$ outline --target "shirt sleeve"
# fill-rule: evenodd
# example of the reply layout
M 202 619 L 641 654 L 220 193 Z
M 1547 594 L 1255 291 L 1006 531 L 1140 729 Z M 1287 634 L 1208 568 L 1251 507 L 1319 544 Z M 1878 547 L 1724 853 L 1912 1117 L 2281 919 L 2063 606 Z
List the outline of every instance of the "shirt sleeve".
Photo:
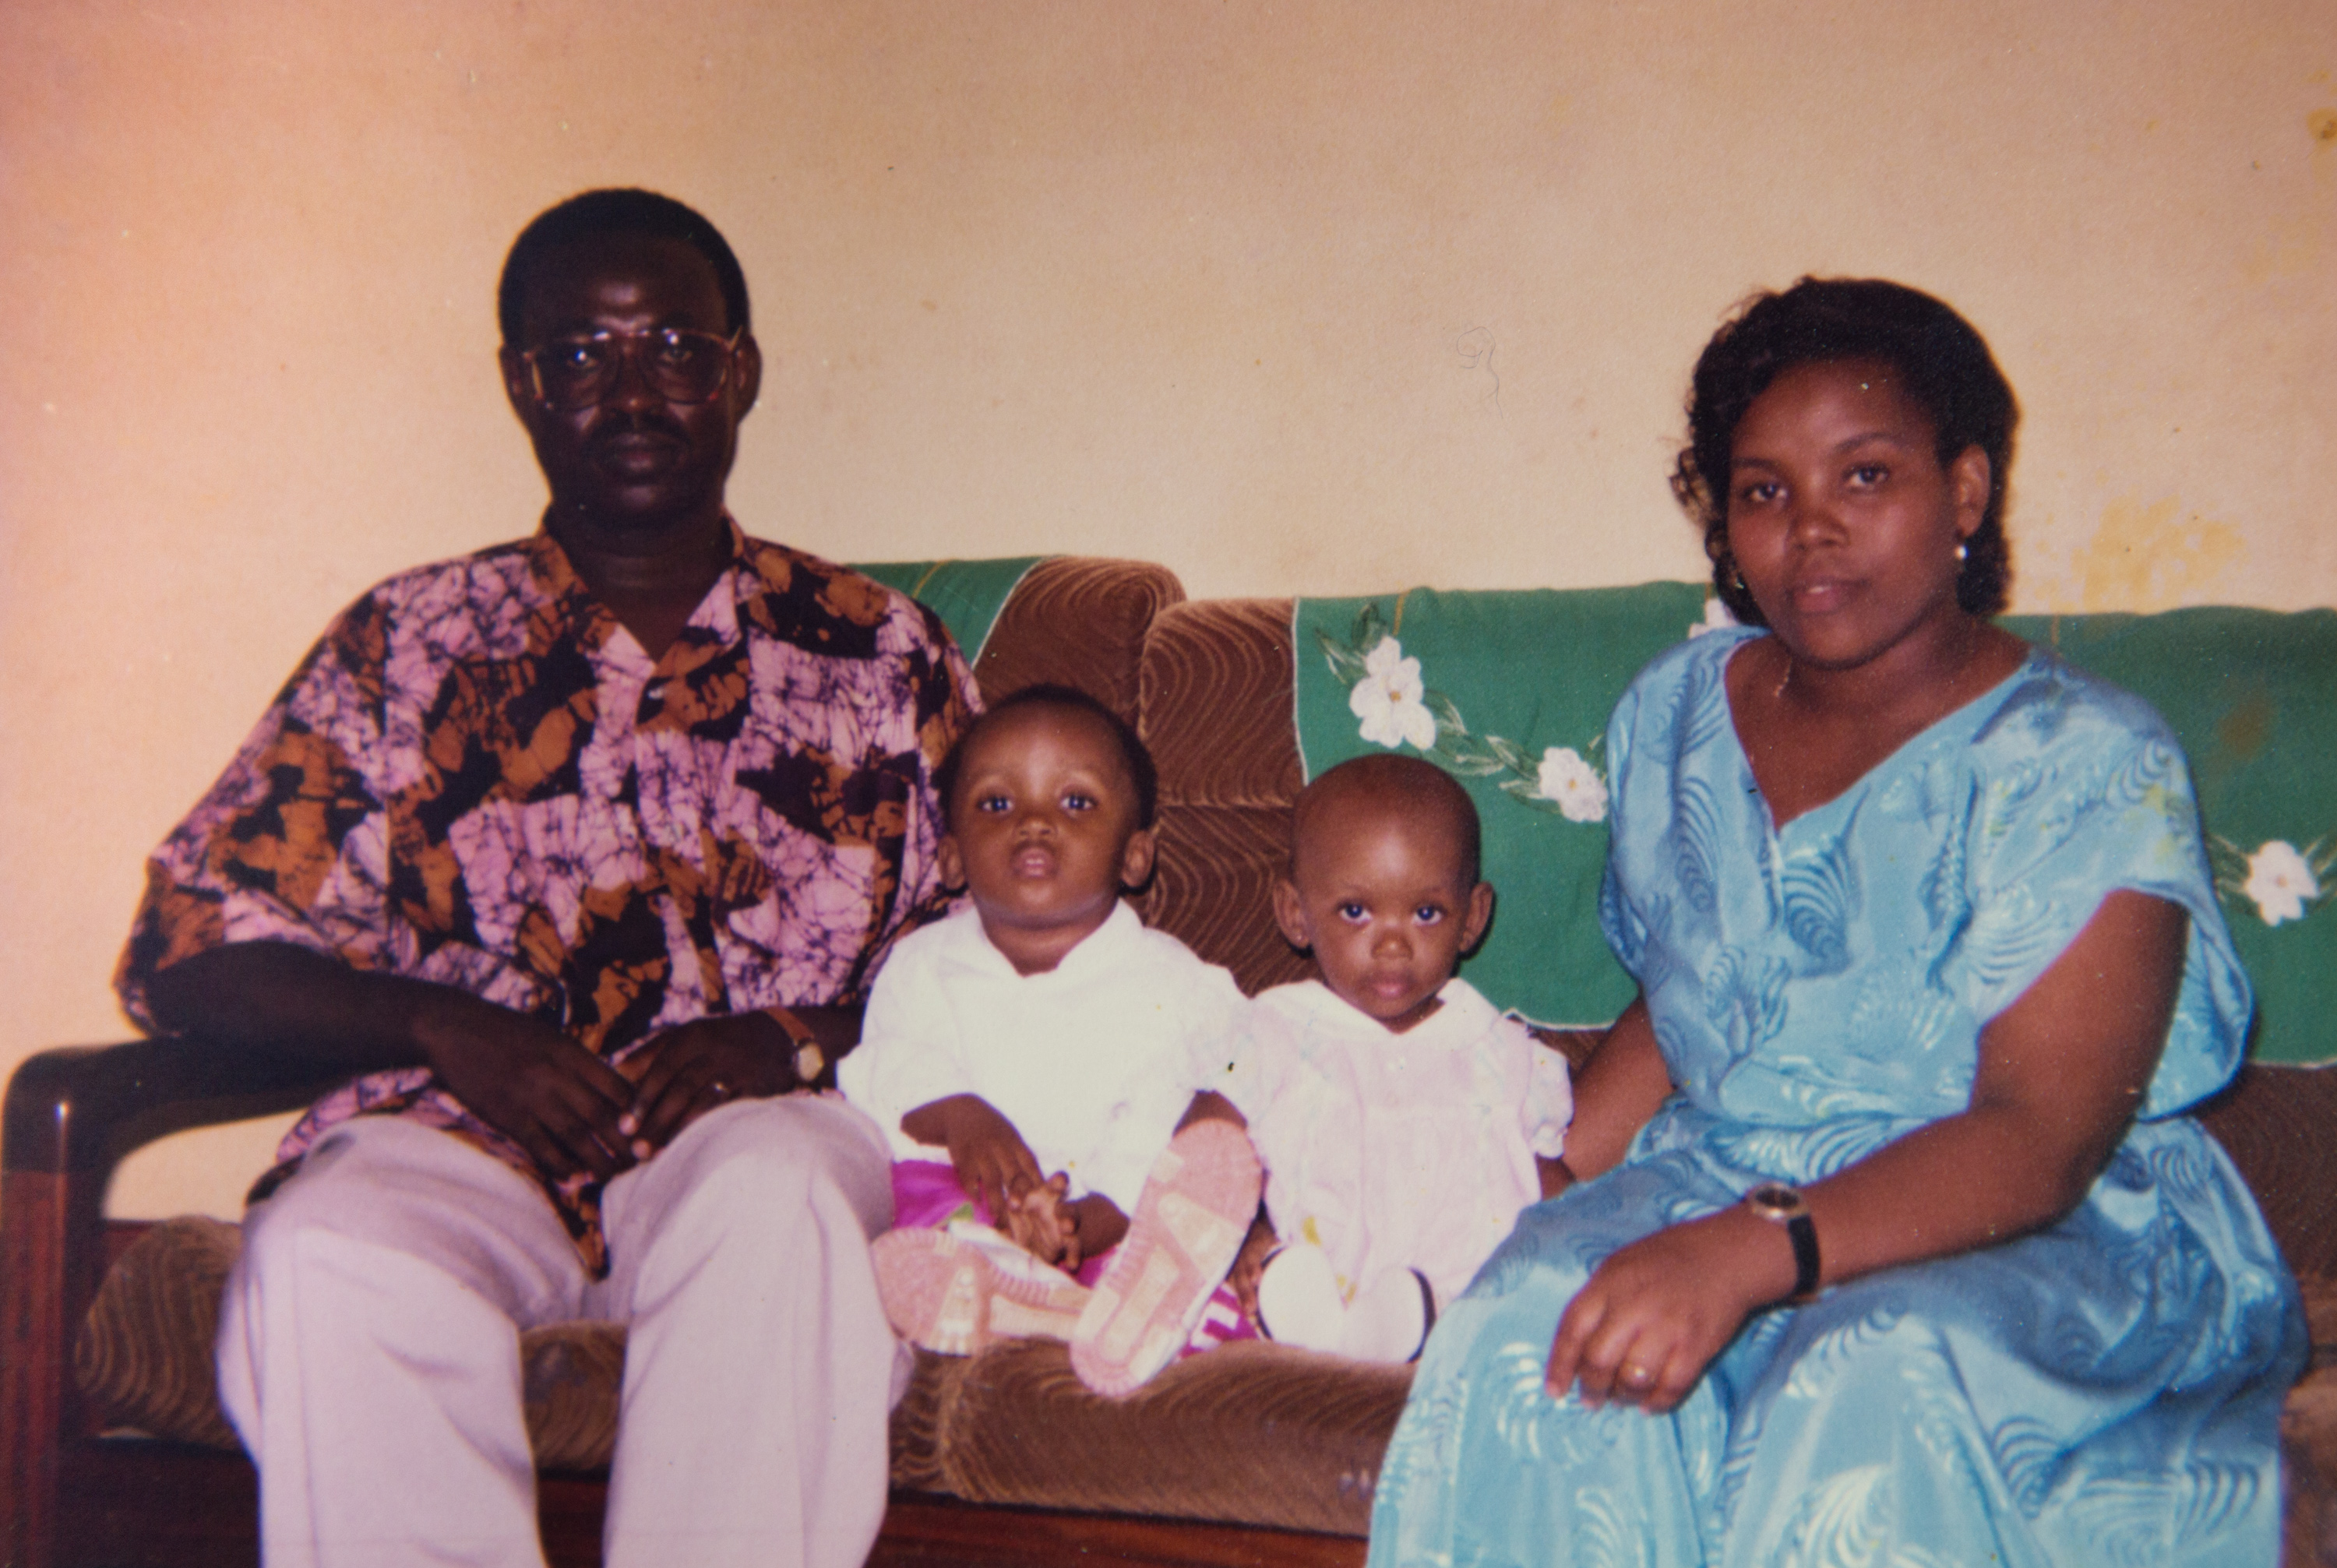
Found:
M 153 1028 L 147 991 L 153 975 L 198 953 L 232 943 L 273 940 L 328 954 L 360 968 L 393 967 L 413 946 L 385 886 L 384 734 L 383 609 L 370 594 L 345 613 L 310 652 L 223 773 L 147 862 L 147 885 L 115 981 L 125 1009 L 143 1027 Z
M 934 932 L 922 940 L 898 946 L 873 985 L 864 1019 L 861 1043 L 839 1063 L 837 1082 L 846 1098 L 883 1127 L 896 1159 L 944 1158 L 901 1130 L 902 1117 L 917 1108 L 954 1094 L 973 1092 L 963 1054 L 963 1041 L 934 958 Z

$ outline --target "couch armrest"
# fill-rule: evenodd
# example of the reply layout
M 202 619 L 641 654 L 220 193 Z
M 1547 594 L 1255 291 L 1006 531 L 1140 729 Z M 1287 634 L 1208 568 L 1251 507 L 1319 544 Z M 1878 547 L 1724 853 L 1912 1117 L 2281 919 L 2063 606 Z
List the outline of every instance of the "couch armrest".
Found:
M 60 1453 L 65 1438 L 81 1431 L 83 1419 L 70 1372 L 73 1340 L 103 1274 L 103 1194 L 114 1166 L 133 1149 L 174 1132 L 292 1108 L 311 1101 L 344 1075 L 320 1074 L 315 1067 L 192 1037 L 165 1036 L 108 1046 L 65 1047 L 41 1053 L 22 1063 L 8 1084 L 0 1131 L 0 1559 L 13 1564 L 46 1564 L 54 1554 Z
M 187 1035 L 167 1035 L 112 1045 L 64 1047 L 37 1054 L 23 1062 L 7 1087 L 0 1161 L 6 1171 L 104 1180 L 122 1157 L 147 1142 L 187 1129 L 294 1109 L 309 1102 L 346 1077 L 301 1063 Z

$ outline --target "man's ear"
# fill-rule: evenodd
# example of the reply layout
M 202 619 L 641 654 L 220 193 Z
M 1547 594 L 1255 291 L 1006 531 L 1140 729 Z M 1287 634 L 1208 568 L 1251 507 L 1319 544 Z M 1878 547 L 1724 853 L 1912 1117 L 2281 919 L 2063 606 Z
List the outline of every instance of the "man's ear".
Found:
M 962 851 L 953 835 L 945 834 L 939 842 L 936 851 L 936 866 L 944 888 L 953 891 L 962 890 L 965 884 L 964 867 Z
M 1142 828 L 1131 834 L 1123 850 L 1120 881 L 1123 888 L 1132 890 L 1141 887 L 1150 876 L 1156 857 L 1157 842 L 1155 829 Z
M 732 395 L 737 403 L 737 416 L 741 418 L 753 408 L 758 397 L 764 365 L 759 345 L 749 330 L 742 335 L 735 350 L 732 372 Z
M 1293 880 L 1286 876 L 1276 877 L 1273 887 L 1272 901 L 1276 922 L 1286 941 L 1301 953 L 1312 949 L 1312 938 L 1302 900 Z
M 1479 881 L 1470 894 L 1460 954 L 1465 957 L 1476 950 L 1490 926 L 1495 906 L 1495 891 L 1491 882 Z
M 508 399 L 523 426 L 529 426 L 538 406 L 533 377 L 521 350 L 508 344 L 499 348 L 498 362 Z

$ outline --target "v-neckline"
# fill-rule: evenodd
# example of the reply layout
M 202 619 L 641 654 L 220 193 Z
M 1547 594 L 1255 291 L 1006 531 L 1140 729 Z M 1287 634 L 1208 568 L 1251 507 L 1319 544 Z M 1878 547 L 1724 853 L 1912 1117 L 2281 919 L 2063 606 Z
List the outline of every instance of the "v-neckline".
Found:
M 1871 781 L 1892 769 L 1914 748 L 1931 741 L 1942 728 L 1959 722 L 1984 706 L 1999 702 L 2012 686 L 2034 670 L 2041 653 L 2033 644 L 2012 670 L 1993 684 L 1926 724 L 1826 799 L 1816 802 L 1780 823 L 1760 780 L 1738 723 L 1728 683 L 1728 671 L 1736 655 L 1772 633 L 1757 632 L 1736 642 L 1720 661 L 1716 675 L 1729 738 L 1752 795 L 1757 799 L 1771 838 L 1781 839 L 1790 827 L 1832 810 L 1843 802 L 1863 794 Z

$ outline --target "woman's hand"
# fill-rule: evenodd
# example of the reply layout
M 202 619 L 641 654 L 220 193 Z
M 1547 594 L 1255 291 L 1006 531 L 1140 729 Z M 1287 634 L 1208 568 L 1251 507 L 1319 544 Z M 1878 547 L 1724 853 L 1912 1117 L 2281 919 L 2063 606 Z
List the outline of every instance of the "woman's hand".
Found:
M 1676 1407 L 1753 1311 L 1792 1292 L 1795 1275 L 1790 1240 L 1780 1228 L 1738 1207 L 1660 1230 L 1615 1252 L 1596 1269 L 1561 1318 L 1549 1360 L 1546 1386 L 1554 1397 L 1579 1382 L 1583 1400 L 1595 1406 L 1612 1398 L 1662 1415 Z

